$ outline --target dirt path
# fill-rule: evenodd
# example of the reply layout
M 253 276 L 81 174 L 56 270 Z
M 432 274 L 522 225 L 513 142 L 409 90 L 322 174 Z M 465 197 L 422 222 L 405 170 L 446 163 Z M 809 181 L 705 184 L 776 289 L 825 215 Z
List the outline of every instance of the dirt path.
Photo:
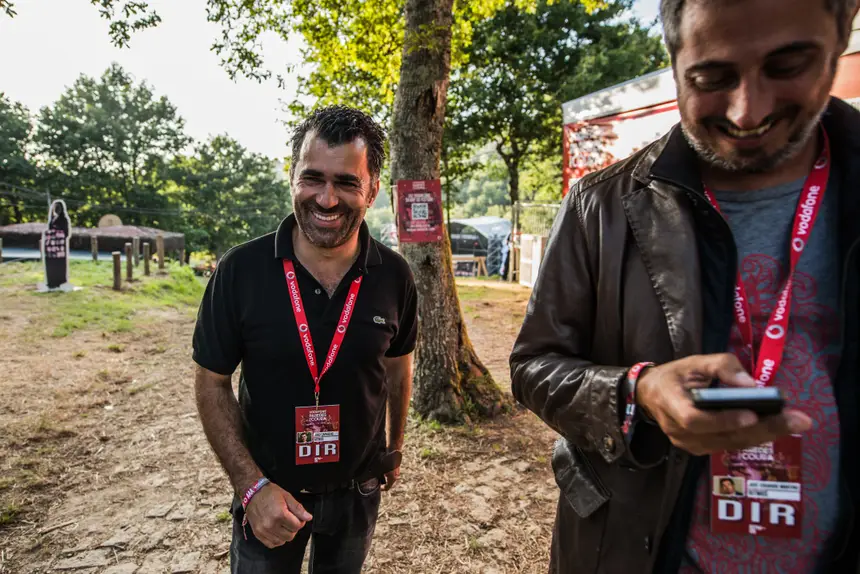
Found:
M 136 319 L 134 332 L 113 334 L 79 330 L 64 338 L 47 337 L 31 319 L 43 303 L 19 288 L 0 289 L 0 542 L 0 573 L 72 572 L 78 574 L 222 573 L 228 571 L 230 489 L 202 434 L 192 398 L 190 348 L 193 316 L 189 311 L 161 310 Z M 385 495 L 367 573 L 545 572 L 556 491 L 548 465 L 553 433 L 527 412 L 473 428 L 442 429 L 410 422 L 401 484 Z M 527 291 L 513 286 L 498 287 L 479 282 L 464 289 L 463 306 L 472 340 L 500 385 L 509 389 L 507 357 L 524 310 Z

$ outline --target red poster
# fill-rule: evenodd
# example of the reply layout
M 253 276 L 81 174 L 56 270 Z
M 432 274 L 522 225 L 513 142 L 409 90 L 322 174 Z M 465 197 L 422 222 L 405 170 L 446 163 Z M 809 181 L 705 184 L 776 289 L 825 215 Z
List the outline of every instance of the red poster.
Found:
M 404 243 L 441 242 L 444 231 L 440 180 L 399 180 L 397 184 L 398 200 L 398 224 L 399 242 Z
M 800 538 L 802 533 L 802 501 L 801 482 L 802 444 L 799 436 L 789 436 L 778 439 L 774 442 L 736 452 L 727 452 L 711 456 L 711 526 L 714 533 L 752 535 L 786 538 Z

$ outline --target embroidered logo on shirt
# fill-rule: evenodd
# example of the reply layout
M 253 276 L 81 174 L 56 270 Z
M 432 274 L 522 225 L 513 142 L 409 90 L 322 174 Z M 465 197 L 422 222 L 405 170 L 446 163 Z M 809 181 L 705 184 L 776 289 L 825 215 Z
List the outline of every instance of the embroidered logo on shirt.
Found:
M 381 325 L 384 325 L 386 322 L 385 318 L 384 318 L 380 316 L 374 316 L 373 319 L 374 323 Z

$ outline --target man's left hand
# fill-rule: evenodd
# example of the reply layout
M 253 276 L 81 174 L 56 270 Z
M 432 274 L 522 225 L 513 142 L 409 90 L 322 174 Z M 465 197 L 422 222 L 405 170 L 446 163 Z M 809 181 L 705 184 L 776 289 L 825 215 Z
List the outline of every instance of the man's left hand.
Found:
M 389 472 L 385 473 L 385 484 L 381 488 L 382 491 L 389 491 L 400 478 L 400 467 L 398 467 Z

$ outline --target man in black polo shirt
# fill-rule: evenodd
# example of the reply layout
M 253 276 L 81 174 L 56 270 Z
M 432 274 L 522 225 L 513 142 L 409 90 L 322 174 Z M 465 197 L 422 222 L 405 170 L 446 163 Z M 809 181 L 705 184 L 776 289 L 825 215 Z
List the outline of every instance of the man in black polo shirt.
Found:
M 200 310 L 194 336 L 194 359 L 198 366 L 195 385 L 198 409 L 207 438 L 234 486 L 232 574 L 299 574 L 307 543 L 311 540 L 310 569 L 315 572 L 359 573 L 370 546 L 382 489 L 389 489 L 399 477 L 400 454 L 411 390 L 412 358 L 417 332 L 417 294 L 409 266 L 398 254 L 371 238 L 363 218 L 379 192 L 379 176 L 384 154 L 384 134 L 371 118 L 351 108 L 335 107 L 318 110 L 298 127 L 292 139 L 291 175 L 294 211 L 275 232 L 234 248 L 223 257 L 209 283 Z M 238 402 L 231 388 L 231 375 L 242 364 Z

